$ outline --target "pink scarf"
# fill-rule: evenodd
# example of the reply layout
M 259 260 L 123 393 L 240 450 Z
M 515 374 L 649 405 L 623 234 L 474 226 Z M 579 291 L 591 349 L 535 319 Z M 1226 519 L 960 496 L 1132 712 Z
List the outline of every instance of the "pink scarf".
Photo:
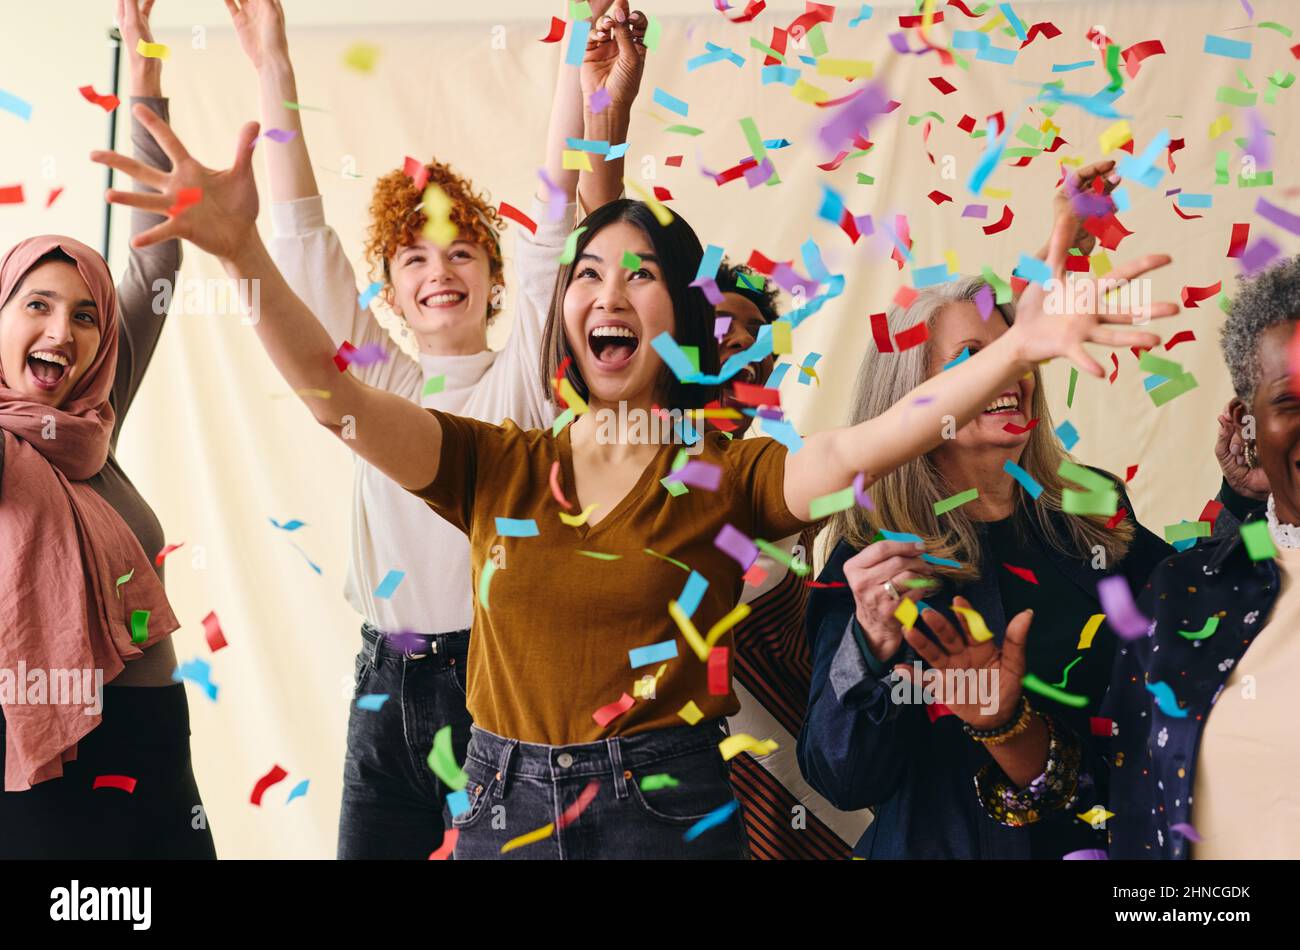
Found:
M 20 791 L 63 774 L 62 764 L 76 759 L 76 743 L 100 723 L 100 715 L 86 715 L 89 705 L 56 704 L 54 670 L 69 670 L 81 683 L 84 671 L 102 669 L 105 683 L 119 674 L 125 662 L 179 627 L 151 561 L 126 523 L 86 482 L 105 466 L 115 417 L 109 399 L 116 370 L 119 333 L 115 291 L 108 268 L 99 253 L 70 237 L 40 236 L 17 244 L 0 263 L 0 307 L 6 306 L 27 273 L 40 258 L 57 248 L 73 259 L 95 302 L 101 340 L 94 360 L 58 409 L 34 402 L 8 387 L 0 366 L 0 436 L 3 440 L 3 468 L 0 472 L 0 544 L 4 565 L 0 578 L 0 675 L 13 683 L 14 695 L 0 686 L 6 724 L 5 791 Z M 44 704 L 17 704 L 14 699 L 28 684 L 17 679 L 21 661 L 28 670 L 45 670 L 48 687 Z M 131 614 L 149 610 L 146 641 L 132 643 Z M 132 578 L 118 589 L 116 580 L 133 571 Z

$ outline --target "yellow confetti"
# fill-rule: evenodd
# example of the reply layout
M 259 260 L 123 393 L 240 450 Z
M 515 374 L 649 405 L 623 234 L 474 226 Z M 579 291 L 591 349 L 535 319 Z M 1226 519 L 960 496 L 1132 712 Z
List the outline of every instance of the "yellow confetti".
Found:
M 653 676 L 646 674 L 634 683 L 633 692 L 634 698 L 641 699 L 655 699 L 655 687 L 667 668 L 667 663 L 661 665 Z
M 692 418 L 699 419 L 721 418 L 726 419 L 739 419 L 743 417 L 741 413 L 737 410 L 729 408 L 702 408 L 700 409 L 690 409 L 686 410 L 686 414 Z
M 577 416 L 589 412 L 589 407 L 576 391 L 567 377 L 562 377 L 557 388 L 563 400 L 573 411 Z
M 792 340 L 792 327 L 790 323 L 778 320 L 772 324 L 772 352 L 777 355 L 788 354 L 793 351 Z
M 943 255 L 949 269 L 949 273 L 955 274 L 960 273 L 960 269 L 958 256 L 954 250 L 949 249 L 945 251 Z
M 1127 120 L 1121 120 L 1108 127 L 1099 137 L 1099 142 L 1102 154 L 1107 154 L 1133 139 L 1132 130 Z
M 808 83 L 800 78 L 790 92 L 798 100 L 814 105 L 831 99 L 830 94 L 824 90 Z
M 1060 127 L 1056 126 L 1051 119 L 1044 119 L 1038 131 L 1055 136 L 1061 131 Z
M 343 59 L 344 64 L 351 68 L 364 73 L 370 73 L 373 69 L 380 52 L 379 48 L 371 44 L 363 43 L 354 43 L 345 53 Z
M 1013 191 L 1009 189 L 998 189 L 987 187 L 983 190 L 982 194 L 987 197 L 999 200 L 1007 200 L 1012 197 Z
M 848 78 L 872 78 L 874 73 L 874 64 L 870 61 L 823 57 L 817 60 L 817 72 L 821 75 Z
M 593 511 L 600 506 L 598 503 L 592 503 L 585 508 L 579 515 L 571 515 L 564 512 L 559 512 L 560 519 L 565 525 L 576 527 L 586 524 L 588 518 Z
M 983 642 L 993 639 L 993 634 L 989 631 L 981 614 L 976 610 L 953 605 L 952 609 L 965 618 L 972 639 L 977 642 Z
M 1232 128 L 1233 123 L 1230 115 L 1224 115 L 1216 119 L 1209 127 L 1209 138 L 1213 140 Z
M 423 195 L 422 208 L 426 217 L 426 221 L 423 231 L 423 236 L 440 247 L 448 247 L 458 236 L 458 228 L 449 217 L 454 204 L 447 194 L 436 184 L 428 184 Z
M 650 208 L 661 226 L 667 227 L 674 219 L 672 212 L 637 182 L 629 177 L 624 177 L 623 181 L 624 185 L 638 195 Z
M 696 725 L 703 717 L 703 713 L 692 699 L 686 703 L 678 712 L 678 716 L 691 725 Z
M 982 32 L 987 33 L 1001 25 L 1009 25 L 1003 14 L 999 12 L 991 21 L 978 29 L 978 32 Z
M 1095 253 L 1089 258 L 1090 266 L 1094 275 L 1098 277 L 1102 277 L 1113 269 L 1108 256 L 1103 250 Z
M 758 740 L 749 734 L 739 733 L 727 737 L 719 743 L 719 749 L 725 762 L 729 760 L 742 752 L 746 752 L 756 756 L 766 755 L 780 747 L 774 740 Z
M 1096 825 L 1115 816 L 1115 813 L 1108 811 L 1104 807 L 1097 805 L 1083 813 L 1078 813 L 1077 817 L 1081 820 L 1090 825 Z
M 908 598 L 902 598 L 894 611 L 894 615 L 900 622 L 905 630 L 910 630 L 914 625 L 919 615 L 918 609 L 913 601 Z
M 669 602 L 668 608 L 670 615 L 677 624 L 684 640 L 697 655 L 702 662 L 707 662 L 711 648 L 700 635 L 691 618 L 687 616 L 680 606 L 674 600 Z
M 1093 639 L 1102 622 L 1105 617 L 1104 613 L 1092 615 L 1086 623 L 1080 635 L 1077 649 L 1087 649 L 1092 645 Z
M 748 615 L 751 609 L 748 604 L 739 604 L 710 628 L 705 638 L 706 647 L 710 650 L 719 638 Z M 701 659 L 707 661 L 707 651 Z
M 517 837 L 510 840 L 501 847 L 500 853 L 504 854 L 510 851 L 545 839 L 550 836 L 554 829 L 553 823 L 549 823 L 544 826 L 533 831 Z
M 142 39 L 138 40 L 136 50 L 139 55 L 146 58 L 165 60 L 169 58 L 170 50 L 168 46 L 164 44 L 147 42 Z
M 562 164 L 563 169 L 592 172 L 592 168 L 590 156 L 587 152 L 578 150 L 571 150 L 567 149 L 563 151 Z

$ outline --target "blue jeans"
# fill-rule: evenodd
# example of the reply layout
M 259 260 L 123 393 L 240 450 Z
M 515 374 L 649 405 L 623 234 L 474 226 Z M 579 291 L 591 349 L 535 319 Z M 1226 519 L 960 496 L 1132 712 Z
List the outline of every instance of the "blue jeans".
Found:
M 553 746 L 519 742 L 473 727 L 464 767 L 468 777 L 469 808 L 451 821 L 457 832 L 455 859 L 500 859 L 502 847 L 517 837 L 563 822 L 563 817 L 593 785 L 595 795 L 572 821 L 535 842 L 513 848 L 503 857 L 523 860 L 642 859 L 748 859 L 748 843 L 739 809 L 689 842 L 683 836 L 705 816 L 736 801 L 729 780 L 729 767 L 716 748 L 725 735 L 720 719 L 689 727 L 675 727 L 587 744 Z M 653 775 L 669 775 L 677 784 L 641 789 L 642 780 Z
M 447 818 L 444 798 L 449 791 L 427 764 L 436 732 L 444 725 L 452 725 L 452 748 L 458 762 L 463 760 L 472 722 L 465 705 L 465 676 L 469 631 L 404 638 L 395 644 L 367 623 L 362 628 L 363 646 L 357 657 L 355 698 L 368 694 L 388 694 L 388 699 L 374 712 L 353 706 L 349 717 L 338 843 L 339 859 L 425 859 L 442 844 Z

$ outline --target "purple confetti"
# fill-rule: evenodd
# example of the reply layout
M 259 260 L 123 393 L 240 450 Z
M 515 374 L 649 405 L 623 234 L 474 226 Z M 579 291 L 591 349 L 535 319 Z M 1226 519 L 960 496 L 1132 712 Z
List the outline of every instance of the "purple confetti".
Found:
M 673 480 L 689 486 L 703 489 L 709 491 L 717 491 L 720 485 L 722 470 L 720 466 L 698 460 L 690 460 L 682 468 L 668 477 Z
M 1164 193 L 1164 197 L 1168 197 L 1176 195 L 1182 192 L 1182 187 L 1168 190 Z
M 775 169 L 769 157 L 764 157 L 763 162 L 745 169 L 744 178 L 751 189 L 768 181 L 775 173 Z
M 980 204 L 969 204 L 964 209 L 961 216 L 963 218 L 974 218 L 982 220 L 986 219 L 988 214 L 988 206 Z
M 994 307 L 994 293 L 992 287 L 985 283 L 977 293 L 975 297 L 975 302 L 980 314 L 982 320 L 987 321 Z
M 784 421 L 784 416 L 783 411 L 778 407 L 762 407 L 755 412 L 757 416 L 764 419 L 774 421 Z
M 807 298 L 816 296 L 819 285 L 813 281 L 805 279 L 798 275 L 789 264 L 782 262 L 777 264 L 772 273 L 772 277 L 783 289 L 794 295 L 796 286 L 802 288 Z
M 740 565 L 743 571 L 748 571 L 758 557 L 758 548 L 749 538 L 730 524 L 725 524 L 714 540 L 715 547 L 737 561 Z
M 284 130 L 276 128 L 265 130 L 261 137 L 270 139 L 275 142 L 282 144 L 286 143 L 295 138 L 299 133 L 295 130 Z
M 1300 236 L 1300 215 L 1292 214 L 1261 197 L 1258 201 L 1255 210 L 1256 214 L 1295 235 Z
M 728 334 L 733 317 L 716 317 L 714 335 L 716 338 L 721 339 Z
M 889 37 L 891 43 L 896 51 L 901 54 L 909 54 L 911 51 L 904 32 L 900 32 L 891 33 Z
M 1063 860 L 1108 860 L 1108 853 L 1102 849 L 1083 849 L 1068 853 L 1063 856 Z
M 430 650 L 428 638 L 411 631 L 402 631 L 397 633 L 383 633 L 383 637 L 392 648 L 408 653 L 426 653 Z
M 547 190 L 549 198 L 547 220 L 554 222 L 562 220 L 567 203 L 567 199 L 564 190 L 554 183 L 549 177 L 544 169 L 539 169 L 538 174 Z
M 389 361 L 389 356 L 382 345 L 377 343 L 373 343 L 362 346 L 347 356 L 349 364 L 360 366 L 366 366 Z
M 1203 839 L 1192 825 L 1185 822 L 1170 825 L 1170 831 L 1177 832 L 1187 839 L 1195 843 L 1201 843 Z
M 874 223 L 870 214 L 854 217 L 854 222 L 860 236 L 865 237 L 870 236 L 874 234 Z
M 1244 251 L 1239 260 L 1243 275 L 1251 275 L 1266 267 L 1279 256 L 1280 249 L 1276 243 L 1266 236 L 1262 236 L 1254 242 Z
M 874 510 L 875 507 L 870 497 L 866 492 L 864 487 L 865 477 L 864 473 L 858 473 L 854 478 L 852 485 L 854 492 L 854 497 L 857 504 L 870 510 Z
M 1115 575 L 1102 579 L 1097 586 L 1098 596 L 1108 624 L 1124 640 L 1133 640 L 1147 635 L 1152 622 L 1141 613 L 1134 602 L 1127 580 L 1121 575 Z
M 1087 191 L 1073 193 L 1069 199 L 1072 207 L 1078 217 L 1084 219 L 1104 217 L 1115 210 L 1114 201 L 1107 195 L 1100 195 Z
M 723 295 L 719 289 L 715 278 L 711 277 L 703 277 L 695 280 L 690 283 L 690 287 L 695 287 L 701 289 L 705 296 L 714 307 L 722 305 L 724 301 Z
M 1241 4 L 1247 13 L 1249 19 L 1253 20 L 1254 12 L 1252 5 L 1246 0 L 1241 0 Z
M 875 116 L 884 114 L 888 111 L 889 101 L 880 83 L 876 82 L 865 87 L 850 100 L 835 110 L 828 120 L 817 130 L 818 138 L 827 155 L 835 155 L 845 146 L 851 143 L 859 133 L 865 134 L 867 122 Z
M 600 114 L 611 104 L 612 98 L 605 86 L 592 93 L 589 102 L 590 108 L 593 114 Z

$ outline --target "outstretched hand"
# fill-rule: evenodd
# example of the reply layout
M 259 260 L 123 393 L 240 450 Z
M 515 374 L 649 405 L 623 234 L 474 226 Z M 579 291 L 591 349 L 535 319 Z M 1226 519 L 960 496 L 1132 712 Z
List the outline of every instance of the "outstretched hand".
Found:
M 255 68 L 260 69 L 273 57 L 282 57 L 287 60 L 288 54 L 284 12 L 280 0 L 225 0 L 225 5 L 229 13 L 242 49 Z
M 584 100 L 589 102 L 593 93 L 602 88 L 606 89 L 614 106 L 629 109 L 638 92 L 645 64 L 646 48 L 643 41 L 648 21 L 644 14 L 638 11 L 628 14 L 628 0 L 614 0 L 605 16 L 595 16 L 581 70 L 581 82 Z
M 132 246 L 138 248 L 173 239 L 184 239 L 222 259 L 232 259 L 239 251 L 247 249 L 256 237 L 258 197 L 252 169 L 252 147 L 260 129 L 258 123 L 249 122 L 240 131 L 234 164 L 221 172 L 207 168 L 192 157 L 169 125 L 146 107 L 138 104 L 132 113 L 153 136 L 173 164 L 169 173 L 112 151 L 92 151 L 90 160 L 114 169 L 159 192 L 155 194 L 110 189 L 105 196 L 108 202 L 166 215 L 169 219 L 132 238 Z

